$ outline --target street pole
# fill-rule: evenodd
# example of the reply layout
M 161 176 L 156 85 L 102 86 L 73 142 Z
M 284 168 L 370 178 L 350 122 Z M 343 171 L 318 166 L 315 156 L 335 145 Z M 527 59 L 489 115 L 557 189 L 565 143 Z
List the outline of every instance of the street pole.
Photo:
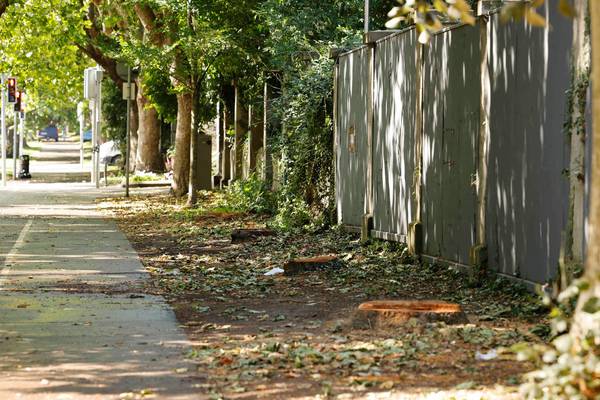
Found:
M 128 66 L 128 77 L 127 82 L 128 86 L 127 97 L 127 104 L 126 127 L 126 169 L 125 173 L 126 177 L 126 186 L 125 197 L 129 197 L 129 193 L 130 163 L 130 122 L 131 100 L 132 95 L 131 90 L 131 68 L 132 67 Z
M 16 174 L 17 168 L 17 134 L 18 118 L 17 111 L 14 111 L 14 115 L 13 136 L 12 152 L 13 158 L 13 180 L 17 180 L 17 172 Z
M 25 127 L 26 113 L 27 112 L 23 111 L 20 116 L 19 145 L 19 153 L 18 151 L 19 156 L 22 156 L 23 154 L 24 141 Z
M 79 123 L 80 146 L 80 167 L 83 172 L 84 164 L 84 141 L 83 139 L 85 126 L 84 128 L 85 121 L 84 106 L 83 102 L 79 102 L 77 108 Z
M 91 167 L 91 183 L 95 183 L 96 173 L 96 162 L 95 164 L 96 154 L 95 149 L 96 137 L 97 131 L 96 133 L 95 112 L 96 108 L 95 104 L 95 100 L 91 99 L 90 102 L 90 117 L 92 132 L 92 139 L 91 144 L 92 144 Z
M 96 102 L 96 143 L 95 143 L 97 151 L 96 154 L 96 187 L 99 188 L 100 186 L 100 156 L 99 152 L 101 132 L 101 115 L 102 93 L 102 76 L 103 70 L 98 65 L 96 72 L 97 95 Z
M 6 141 L 7 137 L 6 128 L 6 110 L 7 106 L 6 89 L 6 75 L 2 74 L 0 79 L 1 83 L 1 90 L 0 90 L 2 98 L 1 105 L 2 103 L 1 116 L 1 145 L 2 167 L 2 185 L 5 186 L 7 185 L 7 180 L 6 157 Z

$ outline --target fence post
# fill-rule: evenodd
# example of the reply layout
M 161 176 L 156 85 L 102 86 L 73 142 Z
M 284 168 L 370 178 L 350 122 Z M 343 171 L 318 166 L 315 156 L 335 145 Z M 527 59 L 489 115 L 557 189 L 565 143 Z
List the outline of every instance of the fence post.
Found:
M 373 206 L 374 202 L 373 189 L 373 168 L 374 118 L 374 103 L 375 59 L 376 43 L 367 40 L 367 44 L 369 51 L 369 61 L 367 95 L 367 164 L 366 179 L 365 208 L 361 226 L 361 240 L 366 241 L 370 237 L 370 233 L 373 227 Z
M 339 141 L 339 129 L 338 122 L 339 114 L 338 107 L 339 61 L 339 53 L 337 53 L 331 57 L 334 59 L 333 80 L 333 136 L 334 134 L 333 143 L 333 157 L 332 164 L 333 162 L 334 180 L 335 199 L 337 222 L 338 224 L 342 224 L 342 210 L 339 184 L 341 177 L 338 170 L 338 161 L 340 148 Z
M 484 269 L 487 265 L 486 223 L 487 191 L 488 162 L 490 131 L 489 120 L 490 110 L 491 86 L 488 61 L 489 43 L 489 15 L 483 15 L 483 3 L 479 2 L 478 9 L 480 33 L 480 80 L 481 84 L 480 99 L 480 122 L 478 140 L 478 161 L 476 177 L 475 181 L 477 196 L 476 231 L 476 243 L 470 250 L 469 258 L 470 264 L 479 270 Z
M 423 248 L 423 231 L 421 219 L 422 199 L 422 170 L 423 148 L 423 103 L 424 81 L 424 54 L 425 48 L 423 44 L 418 43 L 416 47 L 416 55 L 415 59 L 416 67 L 415 131 L 415 165 L 413 179 L 414 208 L 415 212 L 408 227 L 407 238 L 408 249 L 410 254 L 417 255 L 421 253 Z

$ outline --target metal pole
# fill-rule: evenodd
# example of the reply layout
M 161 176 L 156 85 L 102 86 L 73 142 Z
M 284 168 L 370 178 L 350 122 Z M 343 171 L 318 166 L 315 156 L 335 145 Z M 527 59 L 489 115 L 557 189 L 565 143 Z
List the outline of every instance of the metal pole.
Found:
M 17 131 L 18 119 L 17 111 L 14 111 L 14 116 L 13 137 L 13 143 L 12 147 L 13 155 L 13 180 L 16 180 L 17 172 Z
M 91 166 L 91 183 L 95 183 L 96 173 L 95 174 L 96 169 L 96 165 L 95 161 L 96 153 L 94 149 L 96 141 L 96 135 L 95 112 L 96 108 L 94 100 L 90 100 L 90 116 L 92 131 L 92 138 L 91 145 L 92 143 Z
M 96 187 L 99 188 L 100 186 L 100 162 L 99 151 L 101 131 L 101 122 L 100 124 L 101 116 L 101 110 L 102 88 L 101 81 L 102 83 L 101 72 L 102 71 L 98 66 L 98 71 L 96 72 L 97 76 L 96 82 L 97 82 L 96 117 L 96 126 L 97 124 L 96 133 L 96 145 L 98 150 L 96 154 Z
M 128 86 L 127 101 L 126 129 L 126 169 L 125 173 L 126 179 L 126 186 L 125 197 L 129 197 L 129 193 L 130 163 L 130 117 L 131 99 L 132 95 L 131 90 L 131 67 L 128 66 L 128 77 L 127 82 Z
M 7 179 L 6 156 L 6 140 L 7 136 L 6 131 L 6 110 L 7 106 L 6 89 L 6 75 L 2 73 L 1 80 L 1 94 L 2 98 L 1 123 L 1 148 L 2 162 L 2 185 L 5 186 L 7 185 Z
M 78 116 L 79 120 L 80 148 L 80 167 L 82 171 L 84 167 L 84 140 L 83 140 L 85 125 L 84 127 L 85 122 L 84 105 L 80 102 L 78 105 Z
M 19 156 L 23 156 L 24 139 L 25 129 L 26 113 L 24 110 L 21 114 L 20 123 L 19 144 Z

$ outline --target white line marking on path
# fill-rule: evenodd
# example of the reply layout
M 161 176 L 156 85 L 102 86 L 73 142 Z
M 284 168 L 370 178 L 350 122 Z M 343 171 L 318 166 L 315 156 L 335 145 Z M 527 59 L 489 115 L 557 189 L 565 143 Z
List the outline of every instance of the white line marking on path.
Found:
M 11 259 L 14 258 L 24 242 L 24 240 L 30 229 L 34 219 L 29 219 L 21 231 L 10 251 L 5 257 L 3 269 L 0 271 L 0 275 L 4 275 L 9 272 L 10 268 Z

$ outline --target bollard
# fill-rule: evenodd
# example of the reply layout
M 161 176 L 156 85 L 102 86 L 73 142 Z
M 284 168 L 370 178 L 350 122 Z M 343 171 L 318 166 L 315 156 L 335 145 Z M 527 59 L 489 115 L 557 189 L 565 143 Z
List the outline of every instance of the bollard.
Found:
M 30 160 L 29 155 L 22 155 L 19 159 L 19 165 L 18 169 L 19 171 L 18 175 L 18 179 L 31 179 L 31 176 L 29 170 Z

